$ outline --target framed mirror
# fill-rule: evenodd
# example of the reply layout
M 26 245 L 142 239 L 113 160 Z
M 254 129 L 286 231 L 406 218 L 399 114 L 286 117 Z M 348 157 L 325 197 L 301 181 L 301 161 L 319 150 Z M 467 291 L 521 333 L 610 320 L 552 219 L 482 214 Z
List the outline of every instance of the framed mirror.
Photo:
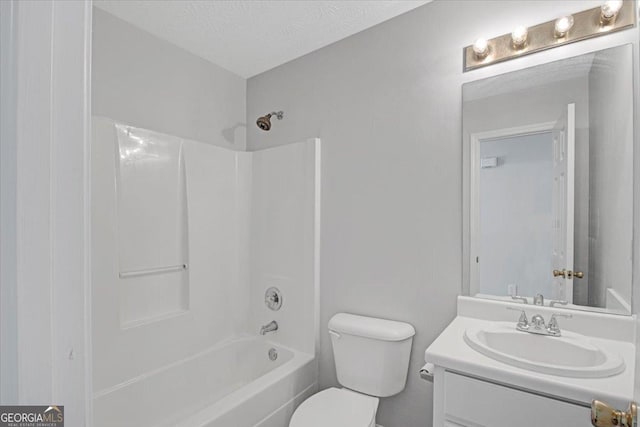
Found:
M 531 304 L 555 305 L 623 314 L 631 314 L 632 264 L 633 149 L 633 73 L 632 48 L 629 44 L 468 83 L 463 86 L 463 123 L 464 243 L 463 294 Z

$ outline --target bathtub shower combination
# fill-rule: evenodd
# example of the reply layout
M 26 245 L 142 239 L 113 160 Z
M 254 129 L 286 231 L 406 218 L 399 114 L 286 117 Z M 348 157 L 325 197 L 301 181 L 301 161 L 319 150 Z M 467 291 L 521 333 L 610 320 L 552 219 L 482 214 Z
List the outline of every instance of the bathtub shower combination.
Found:
M 317 285 L 320 141 L 315 139 L 257 152 L 238 152 L 122 124 L 96 116 L 93 122 L 92 160 L 93 304 L 93 409 L 95 426 L 131 425 L 142 426 L 272 427 L 286 425 L 296 406 L 317 390 Z

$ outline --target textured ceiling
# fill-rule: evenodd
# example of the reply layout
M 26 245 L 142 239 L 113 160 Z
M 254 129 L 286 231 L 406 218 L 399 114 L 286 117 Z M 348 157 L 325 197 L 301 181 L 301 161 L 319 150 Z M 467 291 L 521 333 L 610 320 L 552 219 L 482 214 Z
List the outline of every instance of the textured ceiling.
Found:
M 214 0 L 209 1 L 175 0 L 168 1 L 114 0 L 98 0 L 93 3 L 98 7 L 136 26 L 246 78 L 250 77 L 368 28 L 426 3 L 431 0 L 412 1 L 408 0 L 396 1 L 310 1 L 277 1 L 273 0 L 251 1 Z

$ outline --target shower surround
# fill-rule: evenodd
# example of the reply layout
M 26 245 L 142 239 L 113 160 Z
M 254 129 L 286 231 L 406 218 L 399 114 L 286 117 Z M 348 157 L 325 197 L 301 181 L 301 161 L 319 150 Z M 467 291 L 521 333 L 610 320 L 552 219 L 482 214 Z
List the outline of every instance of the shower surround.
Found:
M 239 152 L 117 123 L 104 117 L 94 117 L 92 148 L 92 201 L 93 401 L 95 426 L 126 425 L 147 426 L 170 425 L 223 427 L 232 424 L 238 427 L 284 425 L 297 403 L 315 391 L 317 324 L 320 141 L 315 139 L 257 152 Z M 279 311 L 270 311 L 264 304 L 264 291 L 273 286 L 280 289 L 285 303 Z M 260 327 L 275 319 L 279 325 L 278 331 L 259 336 Z M 271 348 L 279 353 L 275 361 L 269 358 Z

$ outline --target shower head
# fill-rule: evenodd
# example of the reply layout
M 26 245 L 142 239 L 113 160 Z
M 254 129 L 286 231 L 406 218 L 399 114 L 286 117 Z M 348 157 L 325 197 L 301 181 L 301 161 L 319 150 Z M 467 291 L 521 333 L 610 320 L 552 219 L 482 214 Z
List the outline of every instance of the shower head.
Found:
M 284 115 L 283 111 L 280 111 L 276 112 L 272 112 L 264 116 L 259 117 L 256 122 L 257 126 L 262 130 L 265 131 L 269 131 L 271 127 L 271 117 L 275 115 L 278 120 L 282 120 Z

